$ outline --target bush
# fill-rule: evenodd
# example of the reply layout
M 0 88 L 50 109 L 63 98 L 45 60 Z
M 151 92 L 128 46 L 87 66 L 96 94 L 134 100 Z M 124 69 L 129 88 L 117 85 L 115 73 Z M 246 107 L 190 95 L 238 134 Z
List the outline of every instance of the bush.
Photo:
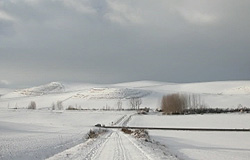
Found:
M 87 139 L 97 138 L 98 136 L 98 132 L 92 130 L 91 129 L 87 135 Z
M 86 138 L 89 139 L 97 138 L 100 134 L 107 132 L 109 131 L 105 129 L 94 129 L 96 130 L 91 130 L 87 133 Z
M 80 110 L 70 105 L 71 106 L 67 106 L 69 107 L 65 110 Z
M 150 140 L 150 135 L 149 137 L 148 131 L 147 131 L 144 129 L 136 129 L 133 134 L 134 137 L 140 139 L 144 139 L 144 140 L 149 142 Z
M 127 128 L 123 128 L 120 130 L 126 134 L 132 134 L 133 132 L 133 131 Z
M 28 107 L 28 109 L 36 109 L 36 103 L 33 101 L 31 101 Z

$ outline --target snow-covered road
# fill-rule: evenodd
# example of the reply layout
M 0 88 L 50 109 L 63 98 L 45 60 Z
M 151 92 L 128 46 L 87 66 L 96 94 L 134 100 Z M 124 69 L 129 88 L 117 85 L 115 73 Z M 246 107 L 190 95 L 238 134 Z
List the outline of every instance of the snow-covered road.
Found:
M 148 160 L 152 159 L 150 156 L 141 149 L 126 136 L 122 133 L 119 131 L 115 131 L 111 133 L 107 140 L 104 144 L 94 156 L 93 159 L 118 159 L 122 160 L 135 159 L 143 159 Z
M 140 144 L 137 140 L 130 136 L 125 134 L 118 130 L 111 130 L 109 133 L 105 134 L 105 136 L 95 139 L 88 140 L 87 142 L 78 145 L 65 151 L 55 155 L 47 160 L 55 160 L 59 159 L 64 160 L 90 160 L 126 160 L 130 160 L 134 159 L 139 160 L 151 160 L 164 159 L 175 160 L 178 159 L 170 154 L 168 154 L 156 150 L 154 153 L 152 146 L 148 146 Z
M 165 150 L 160 149 L 160 148 L 157 144 L 150 142 L 146 142 L 142 143 L 142 141 L 136 139 L 132 136 L 124 133 L 119 130 L 113 129 L 96 139 L 90 139 L 84 143 L 78 145 L 62 152 L 55 155 L 47 160 L 55 160 L 59 159 L 64 160 L 87 160 L 91 159 L 96 160 L 130 160 L 134 159 L 139 160 L 163 160 L 161 159 L 177 160 L 177 158 Z M 123 116 L 113 123 L 113 125 L 117 125 L 126 126 L 130 120 L 133 113 L 129 115 L 125 115 Z

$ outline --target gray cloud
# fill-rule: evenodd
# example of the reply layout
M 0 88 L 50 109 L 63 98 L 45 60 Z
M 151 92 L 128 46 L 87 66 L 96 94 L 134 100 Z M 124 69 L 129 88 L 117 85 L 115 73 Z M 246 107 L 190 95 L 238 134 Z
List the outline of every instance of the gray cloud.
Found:
M 250 79 L 250 56 L 249 52 L 250 34 L 249 30 L 250 20 L 248 22 L 250 2 L 243 0 L 239 2 L 222 0 L 216 1 L 203 0 L 198 2 L 190 1 L 161 0 L 157 2 L 150 0 L 127 1 L 117 0 L 74 0 L 70 1 L 48 0 L 13 0 L 9 1 L 3 0 L 0 4 L 0 68 L 1 79 L 6 79 L 17 85 L 38 84 L 56 80 L 61 81 L 75 81 L 99 83 L 110 83 L 140 80 L 152 80 L 178 82 L 187 82 L 221 80 L 237 80 Z
M 5 87 L 11 84 L 10 83 L 10 82 L 6 80 L 0 80 L 0 85 L 1 87 Z

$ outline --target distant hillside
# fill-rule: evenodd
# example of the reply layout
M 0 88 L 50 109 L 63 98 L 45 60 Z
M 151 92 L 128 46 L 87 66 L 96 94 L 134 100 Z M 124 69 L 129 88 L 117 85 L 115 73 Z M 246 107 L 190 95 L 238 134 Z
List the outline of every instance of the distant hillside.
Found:
M 108 106 L 111 108 L 116 108 L 118 99 L 122 99 L 124 109 L 130 107 L 129 99 L 133 97 L 142 98 L 142 107 L 159 108 L 161 99 L 163 95 L 175 93 L 198 94 L 200 95 L 202 100 L 207 106 L 215 108 L 235 108 L 239 105 L 250 107 L 250 81 L 226 81 L 214 82 L 192 83 L 171 83 L 148 81 L 138 81 L 136 82 L 132 82 L 106 85 L 86 84 L 74 84 L 55 82 L 30 88 L 2 92 L 2 96 L 0 98 L 0 107 L 4 108 L 7 106 L 11 108 L 26 108 L 30 101 L 35 101 L 37 104 L 37 108 L 49 108 L 52 103 L 56 103 L 58 101 L 62 101 L 64 106 L 80 106 L 83 108 L 101 108 L 104 106 Z
M 43 95 L 53 93 L 60 93 L 65 91 L 65 89 L 64 85 L 58 82 L 51 82 L 51 83 L 35 87 L 19 90 L 14 91 L 23 95 L 35 95 L 35 96 L 39 95 Z
M 150 91 L 136 89 L 124 88 L 92 88 L 92 89 L 84 91 L 84 92 L 77 93 L 73 98 L 77 98 L 94 99 L 124 99 L 137 98 L 141 98 L 147 96 L 152 92 Z

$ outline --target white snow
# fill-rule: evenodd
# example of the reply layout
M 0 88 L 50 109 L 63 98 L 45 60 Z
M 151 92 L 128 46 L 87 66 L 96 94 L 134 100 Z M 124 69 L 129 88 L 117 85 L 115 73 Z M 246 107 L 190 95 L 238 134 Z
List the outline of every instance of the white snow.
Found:
M 177 160 L 177 158 L 165 150 L 161 150 L 159 146 L 153 143 L 146 142 L 142 143 L 138 141 L 131 136 L 125 134 L 119 130 L 109 130 L 109 132 L 96 139 L 91 139 L 85 142 L 55 155 L 49 158 L 48 160 L 55 160 L 59 159 L 64 160 L 73 159 L 71 160 L 80 159 L 93 159 L 100 160 L 121 159 L 128 160 L 132 159 L 141 160 L 163 160 L 167 159 L 172 160 Z M 121 126 L 126 126 L 126 125 L 134 114 L 132 113 L 123 116 L 114 123 L 114 125 Z
M 193 115 L 162 115 L 161 113 L 157 113 L 157 114 L 137 116 L 133 116 L 131 122 L 130 120 L 129 126 L 138 126 L 159 127 L 180 127 L 207 128 L 249 128 L 250 126 L 249 124 L 250 120 L 250 114 L 239 113 L 231 114 L 215 114 Z
M 147 153 L 137 145 L 137 141 L 136 143 L 132 138 L 127 135 L 126 135 L 120 131 L 112 131 L 106 135 L 101 138 L 94 140 L 89 140 L 88 142 L 81 144 L 63 152 L 56 155 L 48 159 L 49 160 L 66 159 L 70 159 L 74 160 L 79 159 L 93 159 L 100 160 L 121 159 L 125 159 L 130 160 L 134 159 L 139 160 L 146 160 L 161 159 L 157 157 L 152 157 L 153 155 Z M 175 158 L 171 157 L 170 155 L 170 160 Z
M 223 94 L 250 94 L 250 86 L 239 86 L 239 87 L 228 89 L 223 92 Z
M 232 160 L 239 159 L 244 160 L 248 160 L 250 157 L 250 132 L 209 132 L 187 131 L 168 131 L 150 130 L 149 133 L 152 138 L 160 143 L 166 145 L 170 149 L 172 153 L 176 154 L 178 158 L 192 160 L 194 159 L 199 160 L 219 160 L 223 159 Z M 170 127 L 203 128 L 250 128 L 249 124 L 250 120 L 250 114 L 219 114 L 197 115 L 173 116 L 161 115 L 156 115 L 133 116 L 128 126 L 140 126 L 163 127 Z
M 128 99 L 132 97 L 138 97 L 138 98 L 146 96 L 150 94 L 150 91 L 139 90 L 135 89 L 123 88 L 90 88 L 92 89 L 81 92 L 78 93 L 74 96 L 71 98 L 76 98 L 93 99 Z
M 51 108 L 52 103 L 56 103 L 58 101 L 62 101 L 65 109 L 70 105 L 88 109 L 94 108 L 99 109 L 106 107 L 116 109 L 117 107 L 117 102 L 120 98 L 123 102 L 123 108 L 129 108 L 129 98 L 134 97 L 138 97 L 142 98 L 143 102 L 141 107 L 159 108 L 160 106 L 161 96 L 172 93 L 199 94 L 206 105 L 213 108 L 237 108 L 240 104 L 244 107 L 249 107 L 250 101 L 249 95 L 250 81 L 235 81 L 217 82 L 195 83 L 178 84 L 172 83 L 155 82 L 145 81 L 140 81 L 138 82 L 134 82 L 110 85 L 80 84 L 71 84 L 55 82 L 48 84 L 7 93 L 3 93 L 0 99 L 0 108 L 26 108 L 31 101 L 35 101 L 37 105 L 37 108 Z
M 190 127 L 213 128 L 250 128 L 249 124 L 250 118 L 249 114 L 221 114 L 170 116 L 165 116 L 153 113 L 148 115 L 141 116 L 133 115 L 130 121 L 126 119 L 135 112 L 117 111 L 79 111 L 51 110 L 52 104 L 61 101 L 65 109 L 69 106 L 81 109 L 117 109 L 117 104 L 118 100 L 122 100 L 122 108 L 130 108 L 129 98 L 134 97 L 139 97 L 143 100 L 141 107 L 149 107 L 153 110 L 160 107 L 161 97 L 166 94 L 175 93 L 199 94 L 204 101 L 209 107 L 228 108 L 237 108 L 239 105 L 245 107 L 250 107 L 250 81 L 204 82 L 206 83 L 188 83 L 184 84 L 144 81 L 106 85 L 86 84 L 74 84 L 55 82 L 35 87 L 17 90 L 13 89 L 0 89 L 0 159 L 43 159 L 47 158 L 56 159 L 57 156 L 64 159 L 70 158 L 75 159 L 91 155 L 97 159 L 103 157 L 118 159 L 129 159 L 137 154 L 140 155 L 137 159 L 144 159 L 143 154 L 154 159 L 167 159 L 162 155 L 171 156 L 170 151 L 182 159 L 203 159 L 207 160 L 214 159 L 250 159 L 250 136 L 249 132 L 207 132 L 175 131 L 149 131 L 152 138 L 164 145 L 158 149 L 156 143 L 139 142 L 129 136 L 127 137 L 119 131 L 113 130 L 103 137 L 99 139 L 86 141 L 84 137 L 89 130 L 97 123 L 109 125 L 119 120 L 118 124 L 123 125 L 155 127 Z M 37 110 L 28 110 L 27 107 L 31 101 L 35 101 L 37 106 Z M 86 151 L 85 156 L 80 152 Z M 106 146 L 113 146 L 109 150 Z M 95 153 L 89 153 L 93 149 Z M 132 154 L 127 154 L 128 150 Z M 170 159 L 175 159 L 174 156 Z M 110 153 L 106 155 L 102 154 Z
M 85 134 L 97 123 L 101 123 L 111 125 L 112 121 L 119 119 L 125 113 L 121 112 L 110 112 L 90 111 L 86 112 L 70 111 L 47 111 L 35 110 L 33 111 L 21 109 L 19 110 L 4 110 L 2 109 L 0 113 L 0 140 L 1 144 L 0 153 L 0 159 L 42 159 L 47 158 L 53 155 L 77 144 L 81 143 L 85 141 Z

